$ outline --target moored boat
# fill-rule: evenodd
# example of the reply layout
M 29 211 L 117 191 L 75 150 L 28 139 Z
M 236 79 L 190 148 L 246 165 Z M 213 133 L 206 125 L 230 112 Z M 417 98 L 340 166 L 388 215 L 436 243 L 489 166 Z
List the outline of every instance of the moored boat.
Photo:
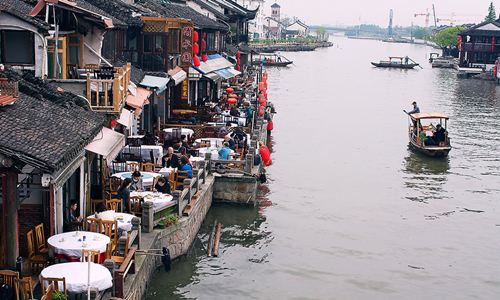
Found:
M 285 57 L 279 54 L 261 54 L 259 55 L 255 55 L 253 56 L 252 65 L 259 65 L 261 64 L 265 66 L 277 66 L 279 67 L 286 66 L 293 63 L 293 61 L 291 61 Z
M 433 157 L 446 157 L 451 149 L 450 141 L 448 137 L 447 129 L 447 122 L 449 118 L 448 116 L 442 113 L 434 112 L 424 112 L 422 113 L 408 114 L 409 118 L 408 133 L 410 144 L 416 150 Z M 432 135 L 440 125 L 444 131 L 444 140 L 440 141 L 433 141 L 437 137 Z M 435 124 L 431 123 L 435 121 Z
M 376 67 L 395 68 L 399 68 L 410 69 L 420 65 L 409 58 L 407 57 L 389 57 L 389 61 L 382 61 L 382 59 L 379 63 L 373 62 L 371 62 L 372 65 Z M 408 62 L 411 61 L 412 63 Z
M 446 57 L 442 57 L 434 58 L 431 64 L 432 67 L 435 68 L 455 68 L 455 67 L 457 64 L 457 62 L 454 57 L 448 56 L 444 56 Z

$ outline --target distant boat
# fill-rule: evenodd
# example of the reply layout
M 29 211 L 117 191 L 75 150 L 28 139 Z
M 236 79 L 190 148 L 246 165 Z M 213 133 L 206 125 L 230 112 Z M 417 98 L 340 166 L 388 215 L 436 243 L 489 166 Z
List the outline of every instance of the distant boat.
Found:
M 407 57 L 389 57 L 389 61 L 382 61 L 382 59 L 379 63 L 371 62 L 372 65 L 377 67 L 394 68 L 399 68 L 410 69 L 420 65 L 409 58 Z M 409 61 L 411 61 L 414 63 L 409 63 Z
M 291 61 L 285 57 L 281 55 L 277 54 L 260 54 L 258 55 L 253 55 L 252 65 L 259 65 L 261 64 L 265 66 L 277 66 L 279 67 L 286 66 L 293 63 L 293 61 Z
M 432 67 L 435 68 L 456 68 L 454 67 L 458 64 L 455 58 L 451 56 L 444 56 L 446 57 L 442 57 L 434 58 L 431 64 Z
M 408 114 L 409 118 L 408 135 L 411 147 L 418 151 L 433 157 L 446 157 L 451 149 L 450 140 L 449 140 L 447 131 L 445 131 L 445 140 L 433 145 L 426 144 L 424 141 L 423 135 L 428 136 L 432 136 L 434 130 L 436 130 L 436 125 L 441 124 L 442 128 L 446 130 L 449 117 L 443 113 L 433 112 L 424 112 L 422 113 Z M 427 122 L 426 124 L 422 124 L 422 121 Z M 436 124 L 432 124 L 433 120 Z

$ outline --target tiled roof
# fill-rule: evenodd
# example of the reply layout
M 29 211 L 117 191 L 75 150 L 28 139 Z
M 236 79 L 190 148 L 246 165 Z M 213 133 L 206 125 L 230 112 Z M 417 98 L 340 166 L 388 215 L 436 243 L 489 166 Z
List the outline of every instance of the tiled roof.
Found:
M 202 8 L 207 10 L 214 14 L 217 18 L 228 21 L 230 18 L 208 4 L 206 3 L 202 0 L 193 0 L 193 2 L 197 4 Z
M 50 26 L 42 20 L 38 18 L 29 16 L 29 14 L 33 8 L 36 3 L 37 2 L 33 2 L 33 5 L 24 1 L 18 0 L 0 0 L 0 9 L 6 12 L 23 20 L 39 28 L 47 30 L 50 29 Z
M 85 0 L 89 3 L 101 9 L 111 16 L 115 19 L 119 19 L 124 23 L 130 26 L 137 26 L 142 27 L 143 23 L 139 16 L 141 12 L 134 6 L 125 3 L 119 0 Z
M 130 79 L 134 84 L 138 85 L 143 79 L 145 75 L 144 71 L 142 71 L 142 69 L 132 66 L 131 67 L 131 72 Z M 115 68 L 116 67 L 121 67 L 127 64 L 127 63 L 122 61 L 118 61 L 114 63 Z
M 123 28 L 127 27 L 127 23 L 116 17 L 107 13 L 107 12 L 98 7 L 97 7 L 90 3 L 90 1 L 84 0 L 73 0 L 71 1 L 76 2 L 78 7 L 85 9 L 111 19 L 113 21 L 113 25 L 117 28 Z
M 192 8 L 186 5 L 170 3 L 162 3 L 161 0 L 144 0 L 138 3 L 142 8 L 149 11 L 150 14 L 160 17 L 185 19 L 191 21 L 197 27 L 204 29 L 212 29 L 216 30 L 227 31 L 228 27 L 201 14 Z
M 54 87 L 44 84 L 42 80 L 35 78 L 27 72 L 13 71 L 0 72 L 0 76 L 8 78 L 12 81 L 18 81 L 20 91 L 18 100 L 13 104 L 0 108 L 0 153 L 14 157 L 24 162 L 50 172 L 56 171 L 73 160 L 96 135 L 101 129 L 106 119 L 105 115 L 88 110 L 86 101 L 71 93 L 56 91 Z

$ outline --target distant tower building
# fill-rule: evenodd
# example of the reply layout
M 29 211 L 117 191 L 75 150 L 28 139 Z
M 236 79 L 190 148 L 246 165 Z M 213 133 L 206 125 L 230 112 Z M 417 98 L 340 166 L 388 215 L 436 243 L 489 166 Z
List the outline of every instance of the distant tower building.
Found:
M 274 3 L 271 7 L 271 18 L 276 19 L 274 20 L 280 21 L 280 5 L 279 5 L 276 3 Z

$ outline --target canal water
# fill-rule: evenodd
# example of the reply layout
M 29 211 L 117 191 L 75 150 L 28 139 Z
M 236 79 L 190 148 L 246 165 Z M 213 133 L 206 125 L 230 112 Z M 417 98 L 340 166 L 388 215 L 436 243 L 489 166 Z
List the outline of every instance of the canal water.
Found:
M 429 53 L 438 51 L 423 45 L 401 44 L 333 37 L 334 47 L 309 52 L 281 53 L 295 62 L 290 68 L 268 68 L 269 99 L 276 105 L 272 143 L 273 166 L 266 167 L 268 182 L 259 189 L 260 204 L 255 207 L 214 204 L 189 254 L 173 264 L 171 272 L 167 274 L 162 270 L 155 275 L 147 296 L 147 300 L 180 299 L 498 299 L 500 292 L 500 212 L 499 207 L 500 155 L 500 86 L 490 82 L 468 79 L 458 79 L 454 70 L 431 68 L 427 61 Z M 448 128 L 453 148 L 447 158 L 430 158 L 410 150 L 407 136 L 407 117 L 402 110 L 410 110 L 412 101 L 417 102 L 421 110 L 443 112 L 451 117 Z M 406 55 L 420 63 L 424 69 L 404 70 L 373 68 L 369 62 Z M 208 258 L 205 249 L 214 219 L 222 223 L 220 257 Z

